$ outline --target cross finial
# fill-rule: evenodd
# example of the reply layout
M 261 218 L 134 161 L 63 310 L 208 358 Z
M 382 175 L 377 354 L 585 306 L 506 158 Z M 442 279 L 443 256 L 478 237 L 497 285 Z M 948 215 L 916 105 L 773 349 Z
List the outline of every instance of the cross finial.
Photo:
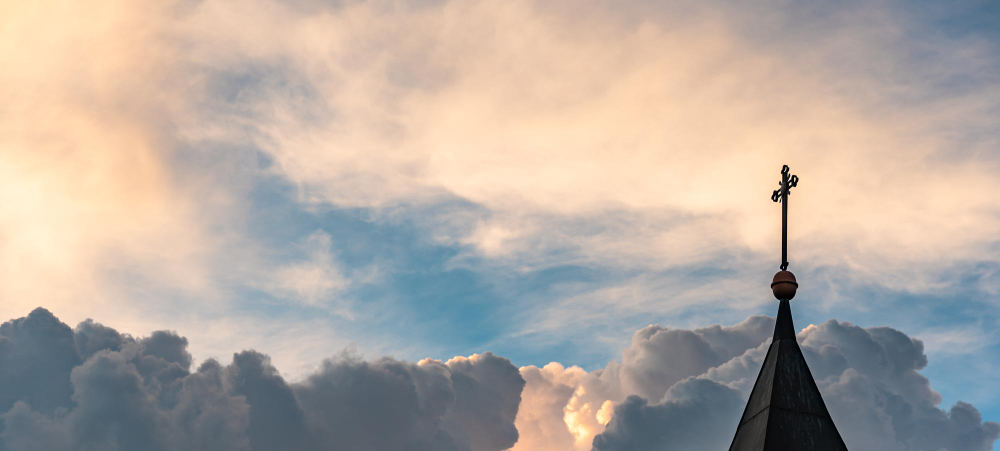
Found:
M 788 196 L 790 193 L 790 189 L 796 186 L 799 180 L 798 176 L 790 174 L 790 170 L 788 165 L 783 165 L 781 172 L 782 179 L 779 183 L 779 189 L 773 191 L 771 198 L 773 202 L 780 202 L 782 206 L 782 262 L 779 268 L 783 271 L 787 270 L 788 265 L 787 256 L 787 222 Z

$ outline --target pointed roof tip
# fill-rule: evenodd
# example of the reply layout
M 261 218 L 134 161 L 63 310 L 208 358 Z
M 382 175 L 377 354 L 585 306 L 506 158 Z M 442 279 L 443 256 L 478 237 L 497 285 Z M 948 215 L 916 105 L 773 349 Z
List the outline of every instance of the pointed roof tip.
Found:
M 772 340 L 773 341 L 784 339 L 796 340 L 796 335 L 790 309 L 790 302 L 786 299 L 782 299 L 779 303 L 778 313 L 776 319 L 774 332 Z
M 825 451 L 848 451 L 827 409 L 796 338 L 790 307 L 789 299 L 785 297 L 780 299 L 774 334 L 730 447 L 729 451 L 775 451 L 798 450 Z

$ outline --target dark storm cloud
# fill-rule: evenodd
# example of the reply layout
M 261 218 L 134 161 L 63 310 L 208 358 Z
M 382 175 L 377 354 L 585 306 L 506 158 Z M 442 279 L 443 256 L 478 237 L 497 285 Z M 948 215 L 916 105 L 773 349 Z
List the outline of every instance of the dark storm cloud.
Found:
M 620 373 L 626 391 L 657 402 L 675 384 L 690 376 L 699 375 L 732 359 L 757 346 L 773 329 L 773 319 L 765 316 L 752 316 L 739 324 L 729 327 L 713 326 L 692 330 L 678 329 L 653 325 L 641 329 L 634 334 L 631 345 L 624 351 Z
M 413 363 L 387 358 L 369 361 L 345 354 L 324 361 L 318 370 L 300 383 L 285 382 L 266 355 L 253 351 L 238 352 L 227 365 L 211 359 L 194 369 L 186 338 L 161 330 L 138 339 L 89 320 L 72 329 L 42 308 L 0 326 L 0 451 L 119 450 L 307 451 L 337 449 L 364 451 L 463 451 L 500 450 L 522 445 L 539 450 L 580 448 L 566 428 L 572 416 L 578 433 L 613 411 L 606 428 L 592 439 L 595 451 L 724 449 L 731 437 L 766 350 L 772 318 L 751 317 L 736 326 L 687 330 L 653 326 L 638 330 L 621 360 L 593 373 L 560 367 L 516 369 L 509 361 L 489 353 L 444 362 L 429 360 Z M 832 320 L 799 333 L 799 342 L 835 421 L 850 448 L 901 451 L 988 451 L 1000 435 L 1000 424 L 984 421 L 975 406 L 961 401 L 946 410 L 939 409 L 940 397 L 920 372 L 928 362 L 921 342 L 891 328 L 862 328 Z M 514 419 L 525 408 L 526 426 L 519 434 Z M 522 394 L 533 397 L 522 405 Z
M 671 387 L 663 402 L 651 406 L 640 396 L 631 396 L 616 408 L 612 419 L 604 433 L 595 437 L 593 446 L 597 450 L 650 450 L 661 449 L 694 450 L 725 449 L 731 439 L 724 431 L 730 430 L 739 420 L 744 400 L 739 391 L 709 380 L 689 378 Z
M 909 451 L 989 451 L 1000 436 L 1000 423 L 984 422 L 976 407 L 959 401 L 947 411 L 939 408 L 940 396 L 920 372 L 927 364 L 922 342 L 894 329 L 883 327 L 865 329 L 846 323 L 831 320 L 820 325 L 807 327 L 798 337 L 804 354 L 833 418 L 849 448 Z M 681 331 L 652 326 L 638 332 L 624 355 L 621 374 L 640 374 L 632 391 L 652 393 L 652 401 L 633 395 L 615 408 L 614 414 L 604 433 L 596 436 L 593 442 L 595 451 L 724 449 L 730 442 L 747 396 L 764 357 L 767 341 L 759 346 L 746 347 L 746 341 L 733 349 L 744 351 L 721 364 L 705 369 L 719 361 L 718 346 L 708 346 L 702 338 L 703 330 Z M 646 381 L 657 379 L 649 376 L 689 376 L 673 385 L 659 398 L 660 386 Z M 748 338 L 761 331 L 755 326 Z M 629 356 L 644 355 L 640 360 Z
M 89 320 L 72 330 L 44 309 L 37 309 L 26 317 L 0 325 L 0 450 L 331 450 L 499 450 L 511 447 L 518 438 L 514 423 L 524 382 L 511 362 L 488 353 L 444 363 L 429 361 L 413 364 L 386 358 L 370 363 L 348 355 L 325 361 L 320 370 L 300 384 L 287 384 L 265 355 L 252 351 L 237 352 L 228 366 L 210 359 L 193 372 L 186 338 L 161 330 L 139 340 Z
M 943 449 L 953 451 L 990 451 L 1000 435 L 1000 423 L 984 422 L 976 407 L 960 401 L 946 411 L 937 407 L 942 398 L 931 387 L 928 379 L 918 372 L 928 364 L 922 342 L 894 329 L 882 327 L 864 329 L 850 324 L 830 320 L 817 327 L 807 329 L 800 337 L 808 362 L 818 362 L 814 374 L 825 394 L 829 393 L 826 402 L 835 420 L 842 429 L 850 431 L 850 435 L 842 433 L 849 447 L 853 442 L 867 449 L 936 451 Z M 848 362 L 848 368 L 842 371 L 828 371 L 842 361 Z
M 57 407 L 68 407 L 73 390 L 69 378 L 70 371 L 82 362 L 77 352 L 72 329 L 44 310 L 37 310 L 27 317 L 9 321 L 0 326 L 0 408 L 9 409 L 15 401 L 22 400 L 31 404 L 37 411 L 52 413 Z
M 487 353 L 470 359 L 454 359 L 446 363 L 424 361 L 417 365 L 386 358 L 368 363 L 352 357 L 326 361 L 320 370 L 294 389 L 304 408 L 310 412 L 310 428 L 324 440 L 344 443 L 347 450 L 467 450 L 507 449 L 517 441 L 518 436 L 513 424 L 524 383 L 516 369 L 505 359 Z M 368 405 L 369 409 L 356 409 L 356 405 Z

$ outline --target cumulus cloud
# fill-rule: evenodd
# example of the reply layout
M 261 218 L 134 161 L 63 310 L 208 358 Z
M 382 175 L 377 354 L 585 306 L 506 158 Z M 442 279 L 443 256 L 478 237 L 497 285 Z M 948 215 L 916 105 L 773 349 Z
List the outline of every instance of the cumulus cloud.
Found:
M 744 403 L 739 391 L 706 379 L 690 378 L 670 388 L 662 402 L 650 406 L 645 399 L 638 396 L 629 396 L 615 411 L 615 416 L 604 432 L 594 438 L 593 447 L 597 450 L 637 450 L 641 449 L 698 450 L 725 449 L 732 439 L 725 432 L 734 429 L 732 425 L 738 423 L 740 410 Z
M 265 355 L 255 351 L 236 352 L 228 365 L 209 359 L 194 369 L 186 338 L 164 330 L 137 339 L 88 319 L 73 329 L 42 308 L 0 326 L 0 450 L 140 449 L 161 450 L 312 450 L 316 449 L 464 451 L 503 450 L 525 451 L 723 449 L 729 443 L 766 352 L 773 319 L 756 315 L 734 326 L 717 326 L 688 330 L 651 325 L 636 332 L 622 359 L 592 372 L 555 363 L 518 368 L 492 353 L 413 363 L 387 358 L 368 361 L 347 353 L 324 360 L 318 369 L 300 382 L 288 383 Z M 1000 424 L 984 420 L 974 405 L 960 401 L 946 411 L 939 407 L 941 399 L 920 371 L 928 363 L 920 341 L 888 327 L 863 328 L 832 320 L 804 328 L 797 338 L 845 443 L 851 448 L 909 451 L 988 451 L 1000 436 Z
M 621 361 L 613 361 L 603 369 L 591 372 L 550 364 L 543 368 L 527 367 L 520 369 L 526 381 L 525 398 L 517 423 L 526 439 L 544 445 L 537 448 L 554 450 L 725 449 L 731 441 L 744 406 L 765 356 L 773 324 L 771 317 L 751 317 L 736 326 L 688 330 L 651 326 L 636 332 Z M 976 407 L 962 401 L 943 411 L 940 396 L 920 372 L 927 364 L 922 342 L 888 327 L 863 328 L 832 320 L 805 328 L 798 335 L 802 350 L 841 434 L 850 449 L 989 451 L 1000 436 L 1000 424 L 983 420 Z M 601 416 L 602 406 L 609 403 L 615 406 L 609 423 Z M 563 418 L 562 426 L 552 418 Z
M 73 330 L 43 309 L 36 309 L 26 317 L 0 325 L 0 432 L 0 447 L 3 451 L 94 449 L 202 450 L 317 450 L 321 449 L 384 450 L 498 450 L 510 448 L 519 439 L 514 424 L 524 382 L 511 362 L 489 353 L 442 362 L 426 360 L 416 364 L 385 358 L 370 363 L 346 354 L 325 361 L 319 370 L 300 383 L 287 383 L 264 354 L 252 351 L 238 352 L 227 366 L 209 359 L 194 370 L 186 338 L 160 330 L 147 337 L 135 338 L 88 320 Z
M 655 422 L 658 414 L 650 411 L 659 401 L 670 402 L 676 412 L 711 407 L 697 404 L 696 399 L 726 400 L 728 392 L 743 393 L 726 385 L 715 394 L 700 398 L 692 390 L 709 385 L 688 381 L 693 377 L 731 364 L 756 351 L 773 330 L 773 319 L 762 316 L 753 316 L 734 326 L 717 326 L 688 330 L 651 325 L 636 332 L 621 361 L 611 361 L 605 368 L 588 373 L 577 367 L 566 368 L 553 363 L 541 369 L 529 366 L 520 369 L 527 383 L 525 393 L 549 402 L 529 405 L 527 398 L 516 425 L 545 431 L 546 450 L 590 449 L 596 442 L 594 438 L 608 427 L 612 431 L 624 427 L 635 430 L 649 431 L 647 426 L 621 425 L 620 412 L 629 412 L 628 417 L 638 421 Z M 755 370 L 751 361 L 743 371 L 730 372 L 735 376 L 726 381 L 737 385 L 749 378 L 751 386 L 764 355 L 760 353 Z M 724 426 L 733 432 L 743 407 L 737 407 L 732 425 Z M 563 419 L 562 428 L 571 433 L 559 434 L 560 427 L 551 418 Z M 602 443 L 625 443 L 605 436 Z

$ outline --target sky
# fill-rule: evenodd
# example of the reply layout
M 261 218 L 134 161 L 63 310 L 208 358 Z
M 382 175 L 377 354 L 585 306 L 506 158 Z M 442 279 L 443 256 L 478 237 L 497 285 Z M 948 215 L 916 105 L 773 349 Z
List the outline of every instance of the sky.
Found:
M 485 444 L 461 436 L 455 411 L 430 415 L 457 449 L 620 449 L 627 434 L 670 421 L 695 399 L 718 409 L 746 400 L 745 380 L 725 372 L 739 361 L 758 362 L 768 328 L 755 322 L 777 310 L 767 285 L 780 263 L 780 207 L 769 200 L 785 163 L 801 178 L 790 202 L 789 262 L 801 285 L 792 306 L 803 344 L 835 416 L 880 396 L 898 396 L 922 411 L 956 420 L 972 405 L 985 422 L 1000 420 L 1000 196 L 1000 7 L 993 1 L 896 2 L 548 1 L 381 0 L 365 1 L 170 0 L 0 2 L 0 307 L 10 340 L 35 316 L 76 346 L 58 366 L 72 396 L 33 404 L 0 398 L 9 425 L 18 412 L 54 428 L 79 428 L 53 406 L 86 406 L 86 375 L 105 364 L 128 369 L 150 384 L 142 356 L 161 358 L 187 380 L 223 380 L 253 364 L 275 370 L 285 400 L 301 406 L 310 436 L 325 437 L 323 405 L 307 406 L 308 392 L 358 368 L 457 385 L 462 374 L 522 376 L 493 398 L 452 392 L 445 405 L 492 401 L 506 428 Z M 898 339 L 914 354 L 893 377 L 872 369 L 858 349 L 869 344 L 892 357 Z M 88 318 L 127 337 L 86 349 Z M 642 351 L 659 329 L 699 338 Z M 156 331 L 169 331 L 179 352 L 156 354 Z M 533 414 L 560 421 L 527 430 Z M 672 434 L 649 446 L 679 447 Z M 267 439 L 249 437 L 244 444 L 260 450 Z M 215 399 L 248 395 L 236 387 Z M 703 338 L 715 326 L 728 338 Z M 520 389 L 520 411 L 507 405 Z

